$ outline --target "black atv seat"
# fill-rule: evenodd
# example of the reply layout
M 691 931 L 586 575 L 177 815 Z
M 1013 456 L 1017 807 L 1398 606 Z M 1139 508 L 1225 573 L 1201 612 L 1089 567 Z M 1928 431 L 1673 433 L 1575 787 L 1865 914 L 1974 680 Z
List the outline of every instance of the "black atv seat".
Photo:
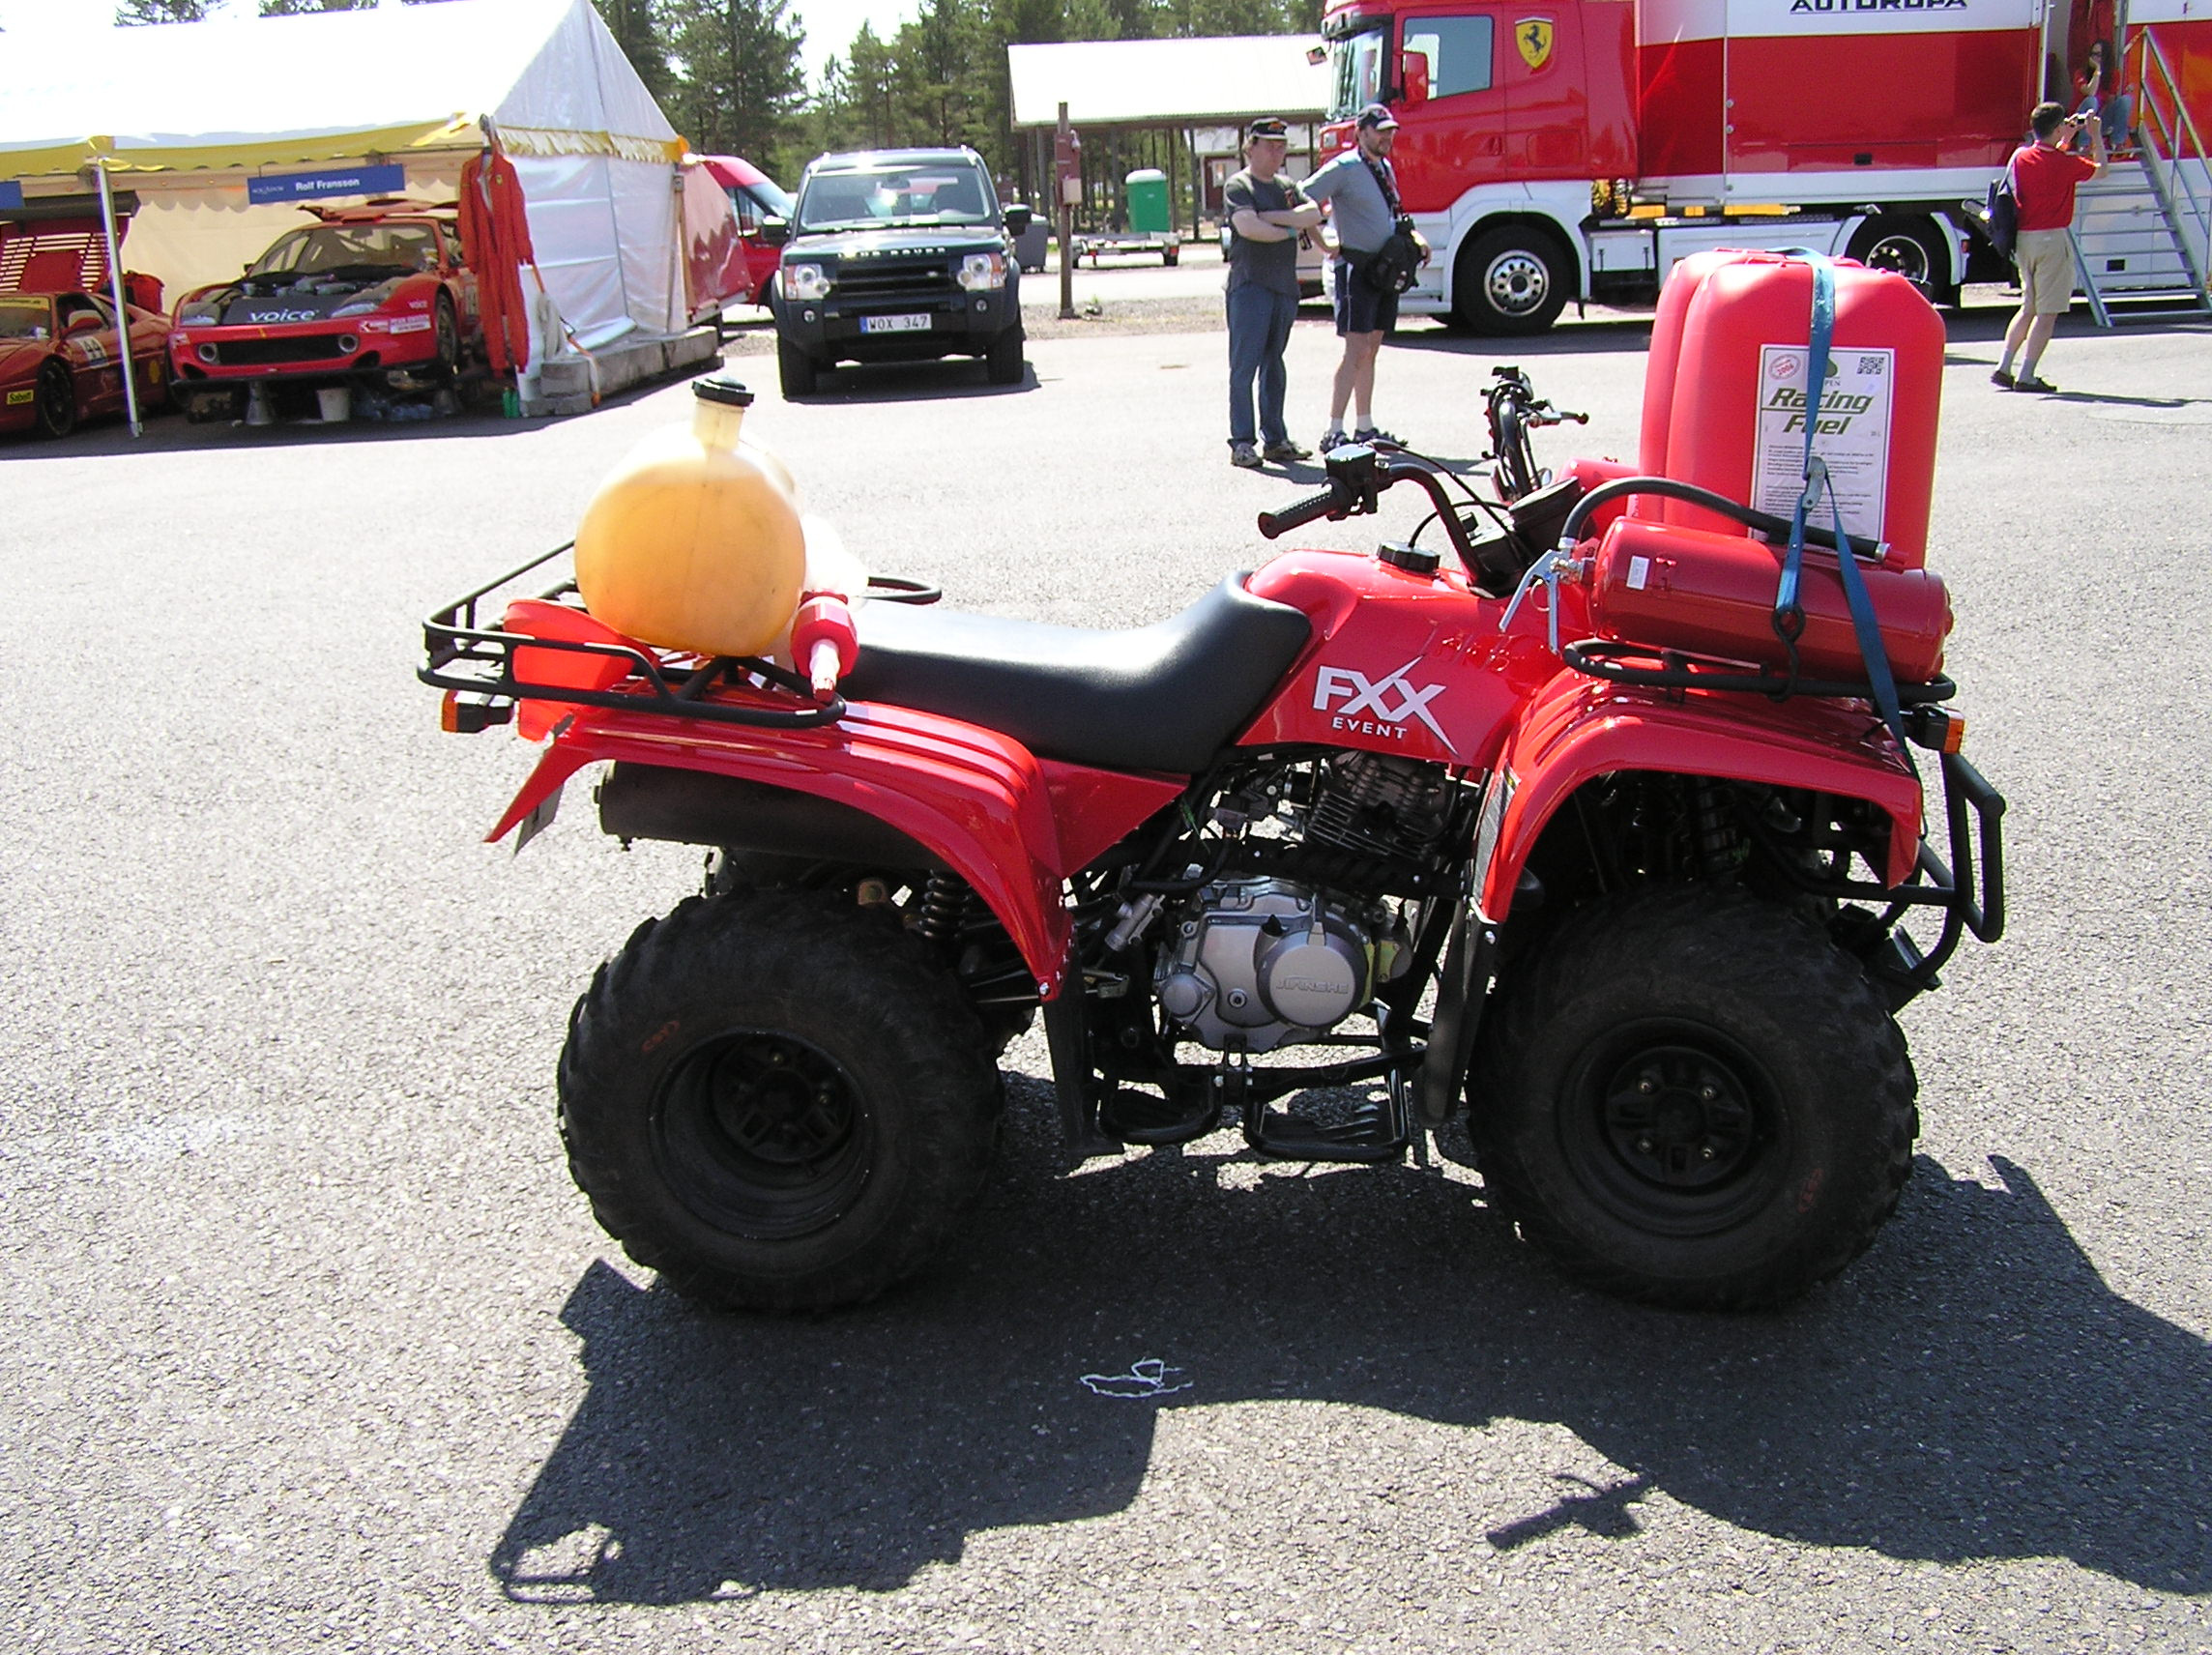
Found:
M 895 603 L 868 603 L 859 611 L 859 655 L 856 669 L 838 686 L 848 699 L 890 703 L 961 719 L 1008 735 L 1040 756 L 1109 769 L 1198 773 L 1251 720 L 1308 642 L 1309 623 L 1301 611 L 1250 594 L 1238 573 L 1179 614 L 1143 628 L 1121 631 L 1086 630 Z

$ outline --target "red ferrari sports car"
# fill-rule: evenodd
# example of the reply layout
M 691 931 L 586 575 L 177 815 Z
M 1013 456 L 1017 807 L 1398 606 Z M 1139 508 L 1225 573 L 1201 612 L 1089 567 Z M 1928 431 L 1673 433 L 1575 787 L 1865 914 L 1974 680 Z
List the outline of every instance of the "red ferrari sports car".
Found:
M 121 352 L 113 305 L 105 296 L 73 290 L 53 293 L 0 291 L 0 431 L 33 428 L 49 437 L 67 436 L 82 418 L 125 409 Z M 142 414 L 162 405 L 167 376 L 163 352 L 164 319 L 157 313 L 127 305 L 131 357 Z
M 183 297 L 167 337 L 177 400 L 194 420 L 233 414 L 243 392 L 255 384 L 309 388 L 362 382 L 404 392 L 436 389 L 451 382 L 465 357 L 481 351 L 475 276 L 464 267 L 454 214 L 451 208 L 389 199 L 361 206 L 307 208 L 320 221 L 286 232 L 237 279 L 201 287 Z

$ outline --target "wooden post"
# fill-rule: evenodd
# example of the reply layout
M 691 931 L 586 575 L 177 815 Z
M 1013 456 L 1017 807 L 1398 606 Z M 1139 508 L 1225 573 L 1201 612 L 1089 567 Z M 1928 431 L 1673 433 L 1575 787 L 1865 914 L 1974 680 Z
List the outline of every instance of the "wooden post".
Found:
M 1053 186 L 1058 214 L 1060 263 L 1060 319 L 1073 319 L 1075 314 L 1072 299 L 1072 209 L 1056 160 Z M 1056 137 L 1056 158 L 1064 152 L 1071 134 L 1067 102 L 1059 102 Z

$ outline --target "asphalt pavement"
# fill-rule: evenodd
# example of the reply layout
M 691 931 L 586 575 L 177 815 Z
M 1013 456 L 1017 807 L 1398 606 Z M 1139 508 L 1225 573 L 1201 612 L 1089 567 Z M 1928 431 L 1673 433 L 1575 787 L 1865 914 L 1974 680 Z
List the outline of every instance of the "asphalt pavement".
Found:
M 697 885 L 694 852 L 602 839 L 583 796 L 520 857 L 480 841 L 531 763 L 510 734 L 447 737 L 414 671 L 427 610 L 568 537 L 597 480 L 639 436 L 688 414 L 683 386 L 654 388 L 568 421 L 271 427 L 99 425 L 62 444 L 0 443 L 0 613 L 6 616 L 0 1148 L 10 1218 L 0 1296 L 0 1647 L 46 1655 L 343 1651 L 1324 1651 L 2212 1650 L 2212 977 L 2207 605 L 2212 599 L 2212 332 L 2067 328 L 2046 361 L 2061 396 L 2005 395 L 1987 385 L 2001 310 L 1953 317 L 1932 561 L 1951 582 L 1969 753 L 2008 795 L 2012 929 L 1903 1016 L 1921 1084 L 1921 1157 L 1897 1220 L 1845 1277 L 1785 1315 L 1711 1319 L 1631 1309 L 1564 1285 L 1490 1213 L 1452 1136 L 1397 1169 L 1260 1165 L 1232 1137 L 1062 1170 L 1039 1039 L 1009 1054 L 1012 1130 L 972 1227 L 928 1278 L 865 1310 L 800 1321 L 702 1314 L 609 1244 L 567 1176 L 553 1127 L 553 1072 L 569 1007 L 601 957 Z M 940 583 L 958 606 L 1091 626 L 1149 622 L 1271 553 L 1252 523 L 1318 479 L 1226 465 L 1224 336 L 1216 332 L 1033 340 L 1024 385 L 993 390 L 974 363 L 841 374 L 803 406 L 765 393 L 747 420 L 873 567 Z M 1543 449 L 1632 456 L 1648 329 L 1609 317 L 1506 351 L 1421 326 L 1382 354 L 1378 417 L 1425 450 L 1471 462 L 1488 366 L 1511 359 L 1591 422 Z M 1334 338 L 1314 319 L 1290 349 L 1295 433 L 1318 436 Z M 1307 541 L 1360 546 L 1419 515 L 1395 502 L 1382 523 L 1317 528 Z

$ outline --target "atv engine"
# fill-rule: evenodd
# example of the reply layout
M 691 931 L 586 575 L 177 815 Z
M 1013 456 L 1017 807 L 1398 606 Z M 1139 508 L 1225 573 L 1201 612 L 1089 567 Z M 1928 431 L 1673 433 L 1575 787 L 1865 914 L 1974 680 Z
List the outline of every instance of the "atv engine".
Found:
M 1227 878 L 1204 886 L 1169 917 L 1171 927 L 1154 969 L 1154 990 L 1165 1017 L 1210 1049 L 1257 1054 L 1324 1031 L 1367 1005 L 1380 985 L 1400 975 L 1412 963 L 1406 922 L 1389 903 L 1284 877 Z M 1373 754 L 1346 752 L 1316 765 L 1306 806 L 1288 805 L 1283 772 L 1226 800 L 1216 820 L 1240 828 L 1251 818 L 1270 814 L 1295 835 L 1295 843 L 1346 861 L 1417 861 L 1449 820 L 1453 785 L 1441 767 Z

